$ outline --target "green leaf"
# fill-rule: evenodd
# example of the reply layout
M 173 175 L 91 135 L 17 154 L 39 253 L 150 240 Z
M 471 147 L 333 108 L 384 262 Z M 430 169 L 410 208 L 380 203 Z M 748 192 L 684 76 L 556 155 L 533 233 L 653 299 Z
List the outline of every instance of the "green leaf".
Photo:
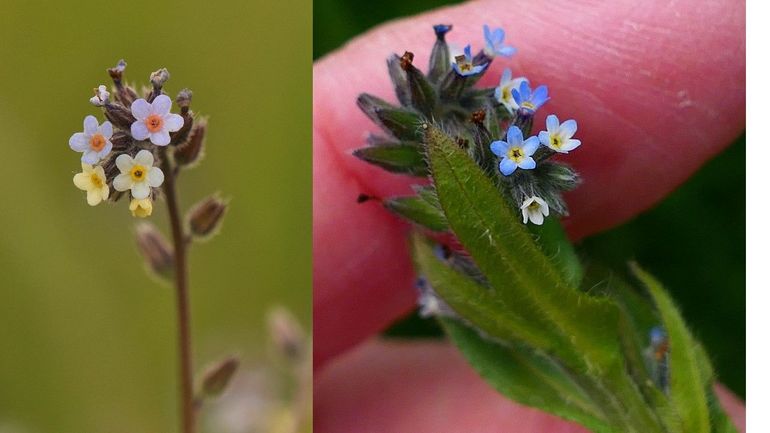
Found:
M 381 127 L 391 133 L 395 137 L 403 141 L 421 141 L 420 131 L 418 127 L 423 121 L 421 115 L 411 110 L 396 107 L 377 97 L 367 94 L 360 94 L 357 101 L 359 107 L 367 116 Z
M 428 157 L 439 199 L 451 228 L 510 310 L 509 314 L 544 330 L 552 336 L 552 348 L 561 352 L 564 359 L 576 368 L 600 368 L 614 362 L 618 352 L 617 331 L 617 312 L 613 304 L 604 299 L 590 297 L 571 287 L 560 271 L 541 250 L 496 188 L 475 163 L 450 138 L 430 124 L 426 130 Z
M 400 142 L 402 143 L 385 144 L 361 148 L 354 151 L 353 155 L 363 160 L 395 173 L 406 174 L 423 177 L 429 174 L 428 169 L 421 150 L 421 144 L 414 142 Z
M 566 419 L 578 422 L 595 432 L 612 432 L 601 412 L 558 364 L 526 347 L 518 345 L 504 347 L 480 336 L 478 332 L 464 325 L 459 320 L 443 319 L 442 323 L 447 333 L 469 361 L 476 371 L 500 393 L 522 404 L 540 409 Z
M 698 346 L 685 325 L 684 321 L 674 303 L 658 281 L 635 264 L 631 264 L 632 271 L 636 276 L 648 289 L 656 305 L 664 326 L 667 332 L 670 344 L 670 366 L 671 386 L 670 397 L 673 405 L 681 422 L 681 431 L 688 433 L 708 433 L 711 429 L 709 412 L 706 393 L 709 385 L 704 382 L 704 373 L 698 364 Z
M 398 101 L 404 106 L 409 106 L 411 102 L 409 95 L 409 86 L 406 79 L 406 76 L 403 70 L 400 66 L 400 56 L 393 54 L 387 61 L 388 70 Z
M 413 66 L 410 60 L 409 64 L 405 64 L 405 69 L 408 85 L 409 83 L 411 105 L 419 111 L 427 116 L 431 116 L 436 105 L 436 92 L 432 85 L 419 69 Z
M 572 244 L 569 240 L 564 229 L 556 216 L 551 216 L 550 218 L 546 218 L 543 225 L 529 225 L 528 227 L 543 251 L 561 271 L 563 277 L 567 283 L 574 287 L 578 287 L 582 280 L 584 271 L 579 258 Z
M 385 208 L 394 213 L 412 222 L 425 227 L 433 231 L 442 232 L 448 229 L 447 223 L 441 209 L 428 202 L 422 196 L 403 196 L 386 199 L 382 202 Z

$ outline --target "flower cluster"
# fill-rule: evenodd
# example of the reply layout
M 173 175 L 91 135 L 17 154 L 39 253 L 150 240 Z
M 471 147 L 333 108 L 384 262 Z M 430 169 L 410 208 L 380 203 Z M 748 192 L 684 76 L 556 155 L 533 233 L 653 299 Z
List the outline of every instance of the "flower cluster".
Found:
M 83 131 L 74 133 L 69 140 L 70 149 L 81 154 L 82 171 L 74 176 L 73 181 L 76 187 L 85 191 L 88 204 L 94 206 L 109 199 L 116 200 L 125 194 L 130 195 L 129 211 L 136 217 L 145 217 L 151 215 L 154 201 L 169 171 L 193 162 L 200 153 L 206 123 L 194 122 L 189 107 L 192 93 L 185 89 L 175 98 L 181 114 L 172 113 L 172 99 L 163 92 L 163 86 L 170 76 L 164 68 L 152 74 L 150 78 L 151 87 L 138 92 L 124 83 L 123 78 L 126 64 L 122 59 L 115 67 L 107 70 L 114 83 L 110 93 L 105 85 L 98 85 L 89 101 L 92 105 L 101 108 L 106 120 L 101 122 L 93 115 L 86 116 L 83 123 Z M 174 150 L 166 150 L 170 144 Z
M 394 172 L 423 176 L 430 175 L 424 159 L 423 139 L 416 125 L 432 123 L 455 140 L 495 181 L 512 205 L 521 211 L 524 223 L 539 225 L 552 213 L 567 215 L 567 210 L 561 193 L 575 187 L 580 179 L 568 165 L 551 160 L 554 155 L 569 153 L 581 144 L 580 140 L 573 138 L 577 130 L 577 121 L 570 119 L 561 123 L 556 115 L 550 114 L 546 117 L 544 130 L 533 134 L 535 116 L 550 99 L 547 85 L 532 86 L 526 76 L 515 77 L 510 68 L 504 69 L 496 88 L 478 89 L 475 85 L 498 56 L 511 57 L 517 50 L 506 42 L 504 29 L 483 27 L 484 48 L 474 55 L 468 43 L 462 53 L 453 53 L 445 39 L 452 25 L 434 25 L 436 40 L 430 57 L 428 73 L 424 74 L 413 65 L 414 55 L 408 51 L 401 56 L 393 55 L 387 62 L 400 106 L 395 106 L 365 93 L 358 98 L 359 107 L 385 131 L 385 135 L 372 135 L 368 140 L 370 146 L 357 150 L 353 155 Z M 400 212 L 408 218 L 415 212 Z

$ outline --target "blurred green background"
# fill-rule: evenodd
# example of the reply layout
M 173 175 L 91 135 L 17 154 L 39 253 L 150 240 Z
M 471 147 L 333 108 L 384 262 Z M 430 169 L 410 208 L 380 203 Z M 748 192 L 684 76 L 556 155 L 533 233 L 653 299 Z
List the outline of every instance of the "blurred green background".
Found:
M 620 227 L 584 240 L 580 246 L 581 255 L 595 261 L 612 265 L 614 269 L 624 270 L 626 261 L 633 258 L 662 281 L 675 297 L 696 336 L 704 342 L 715 364 L 721 381 L 743 397 L 745 392 L 745 137 L 738 137 L 733 145 L 703 168 L 655 208 Z M 417 13 L 439 6 L 459 2 L 440 0 L 393 0 L 386 2 L 362 2 L 355 0 L 314 0 L 314 59 L 340 46 L 349 39 L 386 20 Z M 401 323 L 391 332 L 399 335 L 431 332 L 412 318 Z
M 225 354 L 240 353 L 247 367 L 263 360 L 266 342 L 263 312 L 275 303 L 287 306 L 307 328 L 311 322 L 311 105 L 311 1 L 301 0 L 274 2 L 138 1 L 115 3 L 91 0 L 68 2 L 4 0 L 0 3 L 0 146 L 5 176 L 0 190 L 0 430 L 26 433 L 177 432 L 177 411 L 175 317 L 172 288 L 158 285 L 144 270 L 132 237 L 133 220 L 124 202 L 90 208 L 72 182 L 73 174 L 80 171 L 79 155 L 67 148 L 70 135 L 81 130 L 86 114 L 101 115 L 87 101 L 96 85 L 111 84 L 105 70 L 121 58 L 128 60 L 127 80 L 146 84 L 150 72 L 166 66 L 172 74 L 166 90 L 173 96 L 185 86 L 194 90 L 193 110 L 210 117 L 206 156 L 199 168 L 181 173 L 179 184 L 183 208 L 217 190 L 232 203 L 220 236 L 191 248 L 191 286 L 195 361 L 199 368 Z M 150 220 L 167 230 L 165 209 L 161 203 Z

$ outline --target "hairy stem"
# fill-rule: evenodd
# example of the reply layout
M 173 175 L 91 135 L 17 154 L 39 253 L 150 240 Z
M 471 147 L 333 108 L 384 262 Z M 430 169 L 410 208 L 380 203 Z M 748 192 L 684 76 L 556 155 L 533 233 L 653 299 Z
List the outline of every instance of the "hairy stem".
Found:
M 189 295 L 187 269 L 187 242 L 182 225 L 182 218 L 179 211 L 178 201 L 175 183 L 175 175 L 168 152 L 161 152 L 161 168 L 166 176 L 163 186 L 170 220 L 175 256 L 175 277 L 178 329 L 179 360 L 181 412 L 182 433 L 195 433 L 195 408 L 193 388 L 192 357 Z

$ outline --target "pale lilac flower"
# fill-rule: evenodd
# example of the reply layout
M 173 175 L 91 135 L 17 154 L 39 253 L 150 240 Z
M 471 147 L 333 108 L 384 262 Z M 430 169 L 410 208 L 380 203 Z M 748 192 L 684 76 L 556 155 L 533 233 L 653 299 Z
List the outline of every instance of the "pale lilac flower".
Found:
M 107 121 L 100 125 L 96 117 L 89 115 L 84 120 L 84 132 L 79 132 L 72 135 L 69 141 L 69 145 L 72 150 L 83 153 L 81 158 L 81 162 L 92 165 L 96 164 L 108 154 L 112 149 L 112 144 L 110 140 L 113 133 L 113 128 L 111 123 Z
M 167 146 L 170 142 L 170 132 L 175 132 L 182 128 L 184 121 L 181 116 L 170 112 L 172 101 L 167 95 L 158 95 L 151 104 L 144 99 L 138 99 L 133 102 L 131 106 L 131 111 L 133 115 L 137 120 L 131 125 L 131 134 L 134 139 L 139 140 L 145 140 L 149 138 L 152 143 L 159 146 Z
M 517 168 L 526 169 L 535 169 L 536 163 L 532 156 L 540 145 L 538 138 L 533 136 L 529 138 L 525 141 L 521 130 L 516 126 L 511 126 L 507 132 L 506 141 L 495 141 L 490 144 L 490 149 L 494 154 L 502 159 L 499 164 L 499 170 L 503 175 L 508 176 L 512 174 Z
M 106 89 L 106 85 L 99 85 L 97 89 L 94 89 L 95 96 L 94 96 L 89 100 L 92 105 L 97 106 L 104 106 L 109 100 L 110 93 Z
M 523 217 L 523 223 L 525 224 L 529 221 L 536 225 L 542 225 L 545 217 L 549 216 L 549 206 L 542 198 L 535 196 L 526 199 L 523 203 L 520 209 L 521 209 Z
M 121 174 L 117 175 L 113 182 L 113 187 L 118 191 L 126 191 L 130 189 L 132 197 L 140 200 L 150 197 L 151 187 L 158 187 L 164 182 L 164 174 L 160 168 L 153 166 L 154 160 L 153 154 L 146 150 L 140 150 L 133 159 L 129 154 L 123 154 L 117 157 L 116 164 Z
M 559 153 L 567 153 L 581 145 L 581 141 L 577 139 L 572 139 L 577 129 L 577 124 L 575 120 L 571 119 L 560 124 L 556 115 L 549 115 L 546 119 L 546 123 L 547 131 L 541 131 L 538 136 L 539 139 L 542 144 Z

